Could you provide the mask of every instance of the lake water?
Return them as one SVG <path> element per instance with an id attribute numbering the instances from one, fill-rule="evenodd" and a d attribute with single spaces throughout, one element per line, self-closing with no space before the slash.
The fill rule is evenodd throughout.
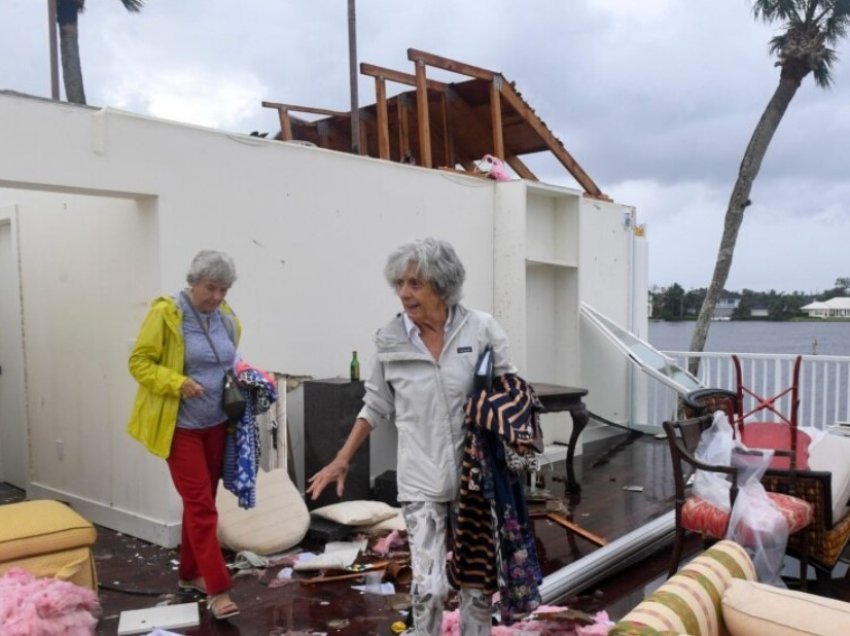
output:
<path id="1" fill-rule="evenodd" d="M 711 323 L 705 348 L 706 352 L 812 354 L 850 356 L 850 322 L 815 322 L 726 321 Z M 649 343 L 661 351 L 688 351 L 695 321 L 670 322 L 662 321 L 649 321 Z"/>

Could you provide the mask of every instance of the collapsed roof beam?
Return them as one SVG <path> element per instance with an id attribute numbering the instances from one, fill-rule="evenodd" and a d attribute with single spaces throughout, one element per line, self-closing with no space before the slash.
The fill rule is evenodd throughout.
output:
<path id="1" fill-rule="evenodd" d="M 470 106 L 453 89 L 449 89 L 446 94 L 448 98 L 448 103 L 451 108 L 458 113 L 459 117 L 469 123 L 457 130 L 457 135 L 463 142 L 464 147 L 478 159 L 488 153 L 488 149 L 483 147 L 486 142 L 478 140 L 485 140 L 487 136 L 485 126 L 475 114 Z M 539 180 L 530 169 L 515 155 L 511 155 L 504 159 L 521 178 L 537 181 Z M 472 168 L 467 167 L 466 163 L 462 163 L 468 171 L 475 171 L 474 163 Z"/>
<path id="2" fill-rule="evenodd" d="M 602 199 L 609 199 L 570 154 L 566 150 L 562 144 L 501 74 L 492 71 L 411 48 L 408 52 L 408 59 L 415 62 L 418 74 L 420 67 L 431 66 L 490 82 L 490 105 L 493 128 L 493 142 L 494 154 L 505 159 L 501 121 L 501 98 L 508 102 L 532 128 L 585 191 L 589 195 Z M 421 91 L 417 85 L 417 94 Z M 427 95 L 425 101 L 427 109 Z"/>
<path id="3" fill-rule="evenodd" d="M 349 117 L 349 113 L 325 109 L 281 103 L 267 101 L 263 101 L 262 106 L 268 108 L 272 108 L 277 110 L 281 127 L 281 139 L 284 141 L 291 141 L 293 137 L 291 122 L 289 115 L 289 111 L 316 114 L 328 116 L 332 116 Z"/>
<path id="4" fill-rule="evenodd" d="M 598 186 L 571 155 L 510 84 L 505 82 L 501 88 L 501 94 L 543 140 L 556 157 L 589 195 L 604 200 L 611 200 L 608 196 L 604 194 Z"/>

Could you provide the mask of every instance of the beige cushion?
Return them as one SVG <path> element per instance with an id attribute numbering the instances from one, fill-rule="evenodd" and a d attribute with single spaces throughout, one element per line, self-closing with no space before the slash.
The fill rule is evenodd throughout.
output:
<path id="1" fill-rule="evenodd" d="M 237 497 L 220 486 L 216 502 L 219 515 L 218 536 L 222 546 L 236 552 L 248 550 L 259 555 L 269 555 L 283 551 L 299 543 L 305 537 L 311 518 L 303 498 L 284 469 L 276 469 L 271 471 L 260 471 L 257 477 L 256 492 L 256 507 L 246 510 L 239 507 Z"/>
<path id="2" fill-rule="evenodd" d="M 400 508 L 394 508 L 396 512 L 394 516 L 375 523 L 356 527 L 357 531 L 369 535 L 383 534 L 390 531 L 406 531 L 406 525 Z"/>
<path id="3" fill-rule="evenodd" d="M 363 500 L 354 500 L 329 505 L 313 510 L 313 515 L 344 525 L 355 526 L 372 525 L 396 515 L 398 510 L 381 501 Z"/>
<path id="4" fill-rule="evenodd" d="M 722 596 L 722 608 L 723 618 L 730 636 L 847 636 L 850 632 L 850 604 L 814 595 L 775 587 L 751 581 L 734 580 Z"/>

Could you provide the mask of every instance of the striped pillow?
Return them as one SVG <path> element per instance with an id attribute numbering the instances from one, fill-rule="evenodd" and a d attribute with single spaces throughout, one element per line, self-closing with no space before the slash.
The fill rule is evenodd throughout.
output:
<path id="1" fill-rule="evenodd" d="M 744 549 L 736 543 L 725 539 L 694 559 L 631 611 L 609 631 L 609 636 L 651 636 L 671 634 L 687 634 L 693 636 L 719 636 L 726 633 L 722 625 L 721 600 L 723 593 L 733 579 L 756 580 L 756 573 L 752 562 Z"/>

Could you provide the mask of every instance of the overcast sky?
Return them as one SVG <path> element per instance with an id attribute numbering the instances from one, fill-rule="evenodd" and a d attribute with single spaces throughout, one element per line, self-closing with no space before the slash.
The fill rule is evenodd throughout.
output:
<path id="1" fill-rule="evenodd" d="M 779 80 L 767 44 L 775 28 L 753 20 L 748 0 L 359 0 L 357 8 L 358 60 L 413 73 L 406 49 L 415 48 L 504 73 L 599 186 L 616 201 L 637 208 L 638 222 L 646 225 L 650 248 L 650 284 L 664 286 L 677 282 L 687 289 L 709 285 L 728 199 L 746 144 Z M 78 29 L 87 102 L 236 132 L 278 131 L 276 112 L 260 106 L 264 100 L 349 110 L 347 0 L 147 0 L 141 14 L 127 14 L 119 0 L 89 0 Z M 838 277 L 850 277 L 850 44 L 841 43 L 832 89 L 820 90 L 808 76 L 794 98 L 769 149 L 742 226 L 727 288 L 808 292 L 830 288 Z M 0 88 L 50 97 L 46 0 L 0 0 Z M 529 163 L 544 182 L 574 185 L 559 163 L 533 158 Z M 363 77 L 358 84 L 361 104 L 374 102 L 374 80 Z M 453 81 L 466 79 L 429 69 L 429 77 Z M 391 95 L 403 89 L 390 84 Z"/>

